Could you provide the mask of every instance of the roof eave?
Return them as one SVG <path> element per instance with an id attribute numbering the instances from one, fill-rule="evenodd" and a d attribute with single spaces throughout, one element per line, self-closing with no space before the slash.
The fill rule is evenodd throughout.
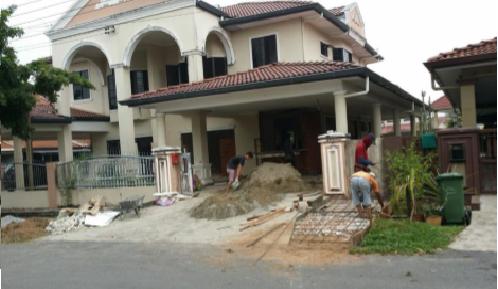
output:
<path id="1" fill-rule="evenodd" d="M 38 124 L 65 124 L 73 122 L 71 121 L 73 120 L 69 117 L 61 116 L 54 118 L 33 117 L 31 117 L 31 123 Z"/>
<path id="2" fill-rule="evenodd" d="M 224 12 L 213 5 L 210 4 L 204 1 L 198 0 L 196 1 L 196 5 L 201 9 L 216 16 L 221 17 L 229 17 L 229 15 Z"/>
<path id="3" fill-rule="evenodd" d="M 423 64 L 429 71 L 435 70 L 433 69 L 448 67 L 468 64 L 473 63 L 485 62 L 494 60 L 495 62 L 497 58 L 495 53 L 487 53 L 489 54 L 484 54 L 472 56 L 455 58 L 445 59 L 446 60 L 430 61 Z"/>

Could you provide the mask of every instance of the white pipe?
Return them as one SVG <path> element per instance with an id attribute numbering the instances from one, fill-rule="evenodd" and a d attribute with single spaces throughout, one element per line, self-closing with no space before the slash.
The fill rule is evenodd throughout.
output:
<path id="1" fill-rule="evenodd" d="M 461 87 L 457 86 L 452 86 L 440 87 L 435 85 L 436 79 L 435 81 L 434 75 L 435 74 L 431 73 L 431 86 L 433 90 L 439 91 L 447 89 L 458 89 Z M 425 106 L 425 103 L 424 104 Z"/>
<path id="2" fill-rule="evenodd" d="M 344 98 L 356 97 L 357 96 L 367 95 L 368 94 L 370 89 L 370 85 L 369 76 L 367 76 L 366 79 L 366 83 L 365 85 L 366 89 L 361 91 L 356 92 L 349 94 L 344 95 Z"/>

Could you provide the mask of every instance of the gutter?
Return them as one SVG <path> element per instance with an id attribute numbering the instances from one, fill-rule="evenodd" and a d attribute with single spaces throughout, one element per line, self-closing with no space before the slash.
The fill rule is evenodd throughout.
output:
<path id="1" fill-rule="evenodd" d="M 349 98 L 359 96 L 367 95 L 369 93 L 370 89 L 370 76 L 368 76 L 366 77 L 365 90 L 359 91 L 349 94 L 344 95 L 344 98 Z"/>
<path id="2" fill-rule="evenodd" d="M 57 118 L 45 118 L 31 117 L 31 123 L 45 124 L 52 123 L 58 123 L 65 124 L 73 122 L 71 121 L 73 120 L 69 117 L 64 116 L 60 116 Z"/>

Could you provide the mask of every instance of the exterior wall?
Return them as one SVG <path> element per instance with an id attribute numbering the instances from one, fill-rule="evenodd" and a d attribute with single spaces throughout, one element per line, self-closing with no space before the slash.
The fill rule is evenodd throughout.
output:
<path id="1" fill-rule="evenodd" d="M 127 187 L 107 189 L 78 190 L 72 191 L 72 200 L 75 205 L 80 205 L 90 201 L 92 197 L 99 196 L 103 196 L 106 204 L 111 204 L 115 205 L 128 197 L 139 196 L 145 195 L 144 201 L 145 203 L 154 201 L 156 199 L 153 195 L 156 191 L 156 186 L 147 186 L 145 187 Z"/>
<path id="2" fill-rule="evenodd" d="M 227 53 L 226 52 L 224 47 L 217 35 L 213 34 L 210 34 L 207 39 L 206 44 L 206 53 L 208 57 L 225 57 Z"/>
<path id="3" fill-rule="evenodd" d="M 70 67 L 70 71 L 88 70 L 89 74 L 89 80 L 95 88 L 90 90 L 90 99 L 82 100 L 74 100 L 72 84 L 69 88 L 71 98 L 70 105 L 73 107 L 106 115 L 109 115 L 109 106 L 107 88 L 105 81 L 105 76 L 102 72 L 107 72 L 107 64 L 105 64 L 106 68 L 104 69 L 93 61 L 85 58 L 78 59 L 75 59 Z"/>
<path id="4" fill-rule="evenodd" d="M 252 115 L 240 116 L 235 119 L 235 142 L 236 154 L 243 154 L 249 151 L 254 151 L 254 140 L 260 138 L 259 119 L 259 114 L 256 113 Z M 245 173 L 249 172 L 255 168 L 255 160 L 250 160 L 252 161 L 248 161 L 244 167 Z"/>
<path id="5" fill-rule="evenodd" d="M 48 191 L 26 191 L 4 192 L 2 190 L 1 194 L 2 204 L 2 208 L 45 208 L 49 207 L 48 195 Z"/>
<path id="6" fill-rule="evenodd" d="M 240 71 L 244 71 L 252 68 L 251 45 L 251 38 L 275 34 L 277 35 L 278 58 L 280 62 L 296 62 L 303 61 L 303 49 L 301 43 L 299 34 L 296 42 L 296 31 L 301 31 L 301 19 L 292 19 L 292 20 L 261 26 L 253 27 L 238 31 L 231 34 L 231 39 L 236 55 L 236 62 L 233 66 L 229 67 L 229 73 L 233 74 Z M 317 48 L 319 52 L 319 43 Z"/>

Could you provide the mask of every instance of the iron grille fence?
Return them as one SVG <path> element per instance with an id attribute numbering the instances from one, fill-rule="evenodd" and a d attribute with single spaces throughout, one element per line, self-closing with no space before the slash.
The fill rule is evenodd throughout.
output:
<path id="1" fill-rule="evenodd" d="M 154 165 L 154 157 L 117 156 L 106 157 L 75 161 L 57 164 L 57 184 L 60 190 L 69 189 L 87 189 L 110 188 L 128 187 L 149 186 L 155 184 Z"/>
<path id="2" fill-rule="evenodd" d="M 47 173 L 46 164 L 42 163 L 33 163 L 23 162 L 21 163 L 2 163 L 0 169 L 0 177 L 2 181 L 2 190 L 6 191 L 27 190 L 25 191 L 42 190 L 47 190 Z M 17 173 L 22 173 L 22 176 L 17 176 Z"/>

